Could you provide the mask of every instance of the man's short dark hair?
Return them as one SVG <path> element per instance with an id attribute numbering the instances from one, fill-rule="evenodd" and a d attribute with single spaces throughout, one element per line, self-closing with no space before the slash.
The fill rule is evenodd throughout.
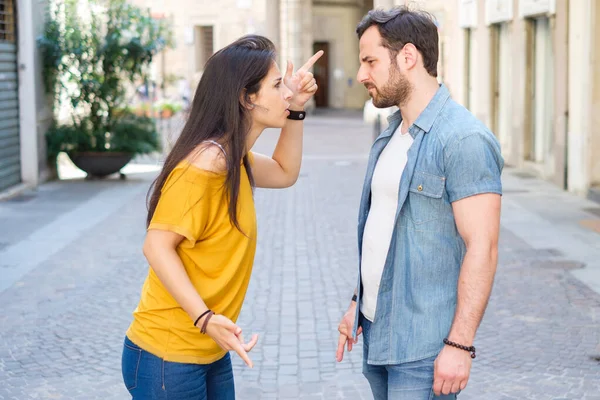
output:
<path id="1" fill-rule="evenodd" d="M 438 46 L 438 30 L 433 16 L 425 11 L 410 10 L 407 6 L 399 6 L 388 11 L 380 9 L 371 10 L 361 21 L 358 25 L 356 31 L 360 40 L 367 28 L 376 25 L 382 38 L 382 45 L 389 49 L 391 59 L 394 60 L 398 53 L 405 45 L 409 43 L 413 44 L 422 55 L 425 69 L 432 77 L 437 77 L 437 65 L 439 53 Z"/>

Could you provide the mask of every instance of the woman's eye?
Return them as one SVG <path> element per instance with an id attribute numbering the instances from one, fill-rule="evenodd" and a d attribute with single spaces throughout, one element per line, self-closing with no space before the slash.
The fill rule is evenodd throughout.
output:
<path id="1" fill-rule="evenodd" d="M 281 84 L 281 82 L 277 83 L 275 86 L 276 88 L 280 88 Z"/>

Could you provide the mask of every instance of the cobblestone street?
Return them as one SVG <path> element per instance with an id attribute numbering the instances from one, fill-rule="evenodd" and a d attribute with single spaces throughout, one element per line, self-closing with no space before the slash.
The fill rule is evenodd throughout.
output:
<path id="1" fill-rule="evenodd" d="M 129 398 L 121 380 L 120 361 L 122 342 L 148 268 L 141 251 L 144 234 L 146 191 L 155 173 L 131 173 L 126 181 L 115 179 L 99 182 L 76 180 L 47 183 L 35 191 L 0 203 L 0 314 L 0 399 L 116 400 Z M 246 334 L 259 333 L 259 345 L 250 353 L 256 366 L 250 370 L 233 354 L 238 399 L 373 399 L 361 371 L 361 344 L 339 364 L 335 361 L 337 325 L 353 293 L 357 273 L 356 216 L 372 133 L 371 127 L 362 123 L 358 113 L 332 113 L 307 117 L 303 167 L 297 184 L 288 190 L 256 190 L 259 238 L 253 276 L 239 322 Z M 505 169 L 500 259 L 494 291 L 475 343 L 478 351 L 468 388 L 458 397 L 462 400 L 539 399 L 600 400 L 600 235 L 591 228 L 600 224 L 600 206 L 554 188 L 556 187 L 510 168 Z M 270 154 L 277 136 L 271 130 L 262 136 L 254 150 Z"/>

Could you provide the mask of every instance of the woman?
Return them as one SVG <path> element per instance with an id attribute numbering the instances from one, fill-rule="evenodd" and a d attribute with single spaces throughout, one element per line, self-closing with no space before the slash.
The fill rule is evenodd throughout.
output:
<path id="1" fill-rule="evenodd" d="M 317 90 L 317 85 L 309 69 L 323 53 L 317 53 L 294 74 L 290 62 L 283 78 L 276 64 L 274 46 L 267 38 L 252 35 L 243 37 L 213 55 L 208 61 L 194 97 L 188 120 L 151 189 L 147 222 L 148 228 L 143 251 L 151 267 L 125 340 L 122 359 L 124 383 L 134 399 L 235 399 L 234 384 L 231 362 L 228 351 L 233 350 L 252 368 L 248 353 L 258 341 L 256 334 L 247 343 L 236 323 L 249 282 L 255 251 L 257 232 L 252 187 L 281 188 L 292 186 L 298 177 L 301 161 L 304 106 Z M 251 153 L 250 149 L 265 128 L 283 128 L 272 157 Z"/>

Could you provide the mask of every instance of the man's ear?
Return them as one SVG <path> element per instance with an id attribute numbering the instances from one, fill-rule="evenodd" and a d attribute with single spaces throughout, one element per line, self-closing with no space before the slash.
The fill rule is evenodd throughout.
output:
<path id="1" fill-rule="evenodd" d="M 418 56 L 419 58 L 419 53 L 416 47 L 411 43 L 407 43 L 399 52 L 396 58 L 398 66 L 403 66 L 403 70 L 409 70 L 413 68 L 417 64 Z"/>

